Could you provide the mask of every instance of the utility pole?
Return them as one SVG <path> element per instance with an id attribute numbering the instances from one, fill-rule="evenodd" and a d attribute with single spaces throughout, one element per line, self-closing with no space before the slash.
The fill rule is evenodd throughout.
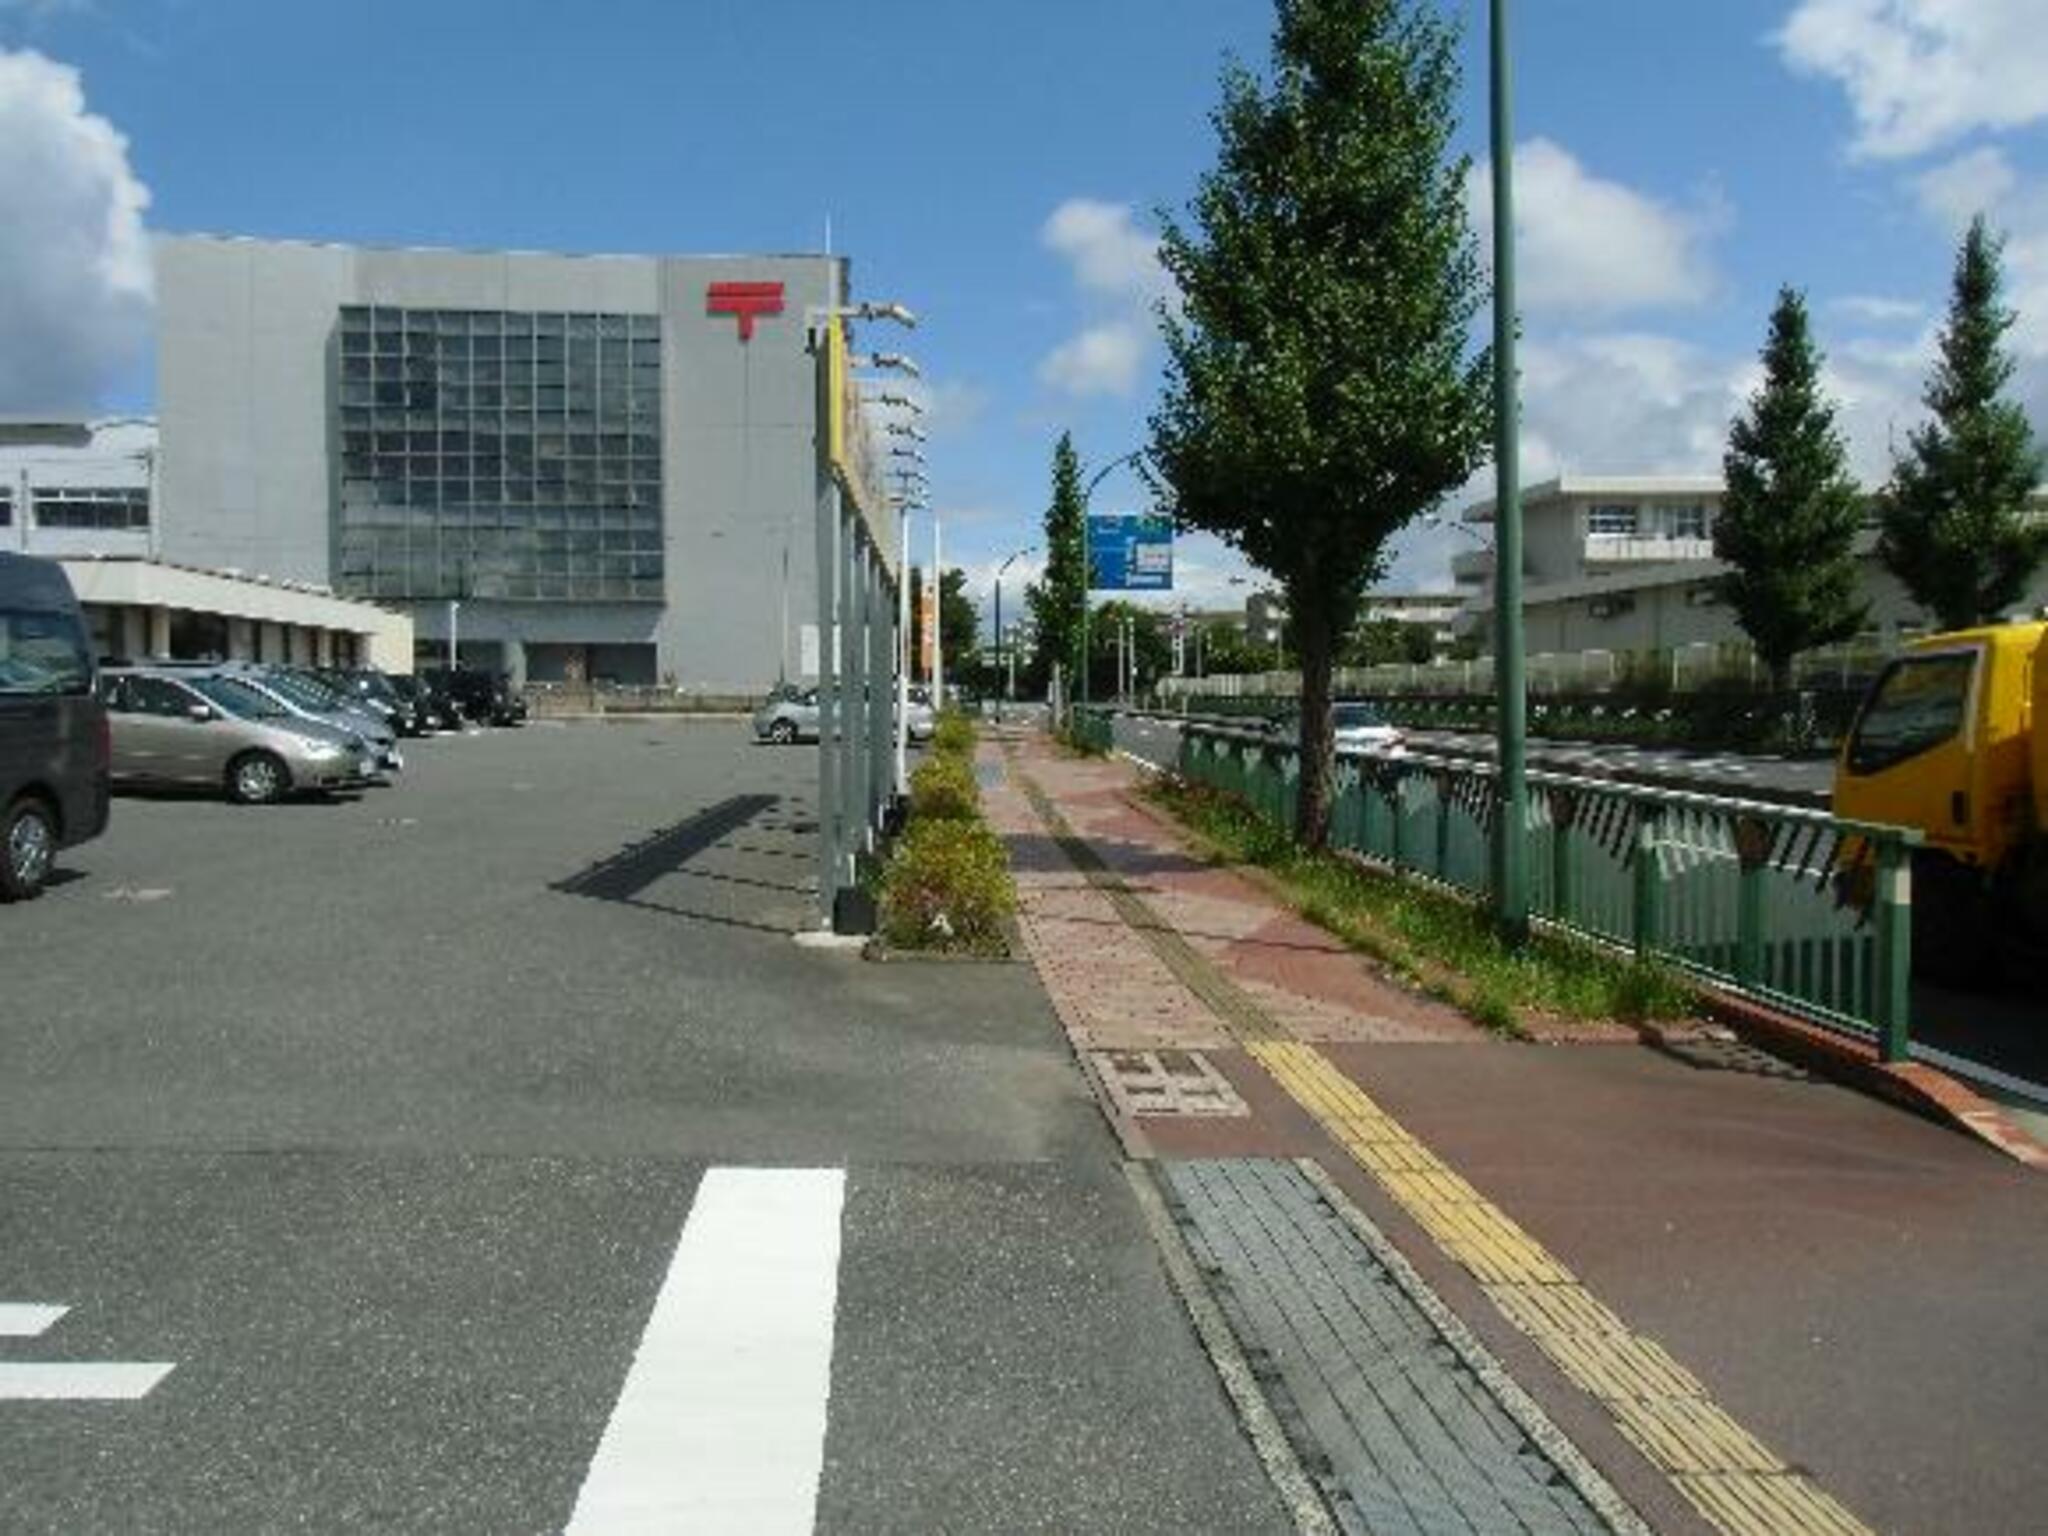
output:
<path id="1" fill-rule="evenodd" d="M 1505 938 L 1518 945 L 1527 938 L 1529 923 L 1527 847 L 1526 714 L 1525 653 L 1522 608 L 1522 529 L 1519 465 L 1519 416 L 1516 354 L 1512 99 L 1507 0 L 1491 0 L 1491 114 L 1494 263 L 1494 323 L 1496 510 L 1495 630 L 1499 728 L 1499 767 L 1495 827 L 1495 896 L 1497 916 Z"/>

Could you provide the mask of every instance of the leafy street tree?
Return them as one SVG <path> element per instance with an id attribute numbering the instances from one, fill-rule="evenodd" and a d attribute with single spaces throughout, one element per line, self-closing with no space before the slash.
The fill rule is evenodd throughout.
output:
<path id="1" fill-rule="evenodd" d="M 1311 846 L 1327 843 L 1332 780 L 1331 675 L 1336 650 L 1367 584 L 1382 572 L 1388 538 L 1464 482 L 1484 460 L 1491 427 L 1490 356 L 1472 351 L 1470 325 L 1485 293 L 1466 211 L 1467 160 L 1450 155 L 1458 77 L 1455 30 L 1424 0 L 1278 0 L 1270 87 L 1234 63 L 1223 73 L 1218 164 L 1200 182 L 1186 227 L 1166 219 L 1161 258 L 1178 284 L 1183 310 L 1161 314 L 1169 357 L 1164 397 L 1152 418 L 1148 478 L 1182 525 L 1212 532 L 1280 581 L 1293 619 L 1303 676 L 1298 827 Z"/>
<path id="2" fill-rule="evenodd" d="M 1429 625 L 1387 617 L 1368 621 L 1357 626 L 1343 643 L 1340 653 L 1341 663 L 1348 666 L 1369 666 L 1391 664 L 1424 665 L 1434 660 L 1436 653 L 1435 630 Z"/>
<path id="3" fill-rule="evenodd" d="M 1860 630 L 1869 606 L 1859 599 L 1854 543 L 1861 521 L 1860 494 L 1847 469 L 1844 445 L 1820 382 L 1821 356 L 1813 343 L 1805 301 L 1796 289 L 1781 288 L 1761 355 L 1766 377 L 1732 427 L 1724 460 L 1725 494 L 1714 530 L 1715 554 L 1732 567 L 1717 585 L 1780 691 L 1789 685 L 1792 660 L 1801 651 L 1847 639 Z"/>
<path id="4" fill-rule="evenodd" d="M 1214 620 L 1200 625 L 1199 659 L 1203 672 L 1208 675 L 1246 674 L 1263 670 L 1260 658 L 1264 648 L 1256 647 L 1239 624 L 1226 620 Z M 1197 642 L 1190 636 L 1189 645 L 1194 646 Z"/>
<path id="5" fill-rule="evenodd" d="M 1051 498 L 1044 520 L 1046 563 L 1041 580 L 1027 588 L 1027 602 L 1037 638 L 1031 673 L 1030 692 L 1042 693 L 1055 661 L 1070 675 L 1078 656 L 1081 622 L 1087 598 L 1087 574 L 1084 568 L 1084 504 L 1079 461 L 1069 434 L 1063 433 L 1054 447 Z"/>
<path id="6" fill-rule="evenodd" d="M 1980 214 L 1970 225 L 1956 262 L 1950 307 L 1937 363 L 1923 398 L 1934 419 L 1910 434 L 1908 450 L 1894 458 L 1892 481 L 1880 502 L 1880 558 L 1917 602 L 1949 630 L 1994 620 L 2019 600 L 2048 549 L 2048 529 L 2026 521 L 2026 502 L 2044 467 L 2022 407 L 2001 397 L 2015 367 L 2000 343 L 2016 317 L 2001 304 L 2001 245 Z"/>
<path id="7" fill-rule="evenodd" d="M 980 650 L 978 606 L 966 594 L 967 573 L 959 568 L 948 568 L 943 573 L 940 586 L 940 630 L 948 674 L 965 678 L 971 675 L 977 665 Z"/>

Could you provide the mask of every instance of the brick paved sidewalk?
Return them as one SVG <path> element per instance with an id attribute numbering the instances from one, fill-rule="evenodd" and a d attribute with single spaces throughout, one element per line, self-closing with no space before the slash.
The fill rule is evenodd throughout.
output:
<path id="1" fill-rule="evenodd" d="M 2048 1189 L 1955 1136 L 1796 1073 L 1759 1070 L 1752 1054 L 1686 1059 L 1639 1048 L 1513 1045 L 1492 1039 L 1453 1011 L 1388 980 L 1247 878 L 1194 858 L 1169 826 L 1132 802 L 1139 774 L 1125 762 L 1068 758 L 1037 736 L 1007 743 L 1009 773 L 986 795 L 990 817 L 1012 845 L 1024 942 L 1112 1121 L 1135 1156 L 1159 1159 L 1310 1157 L 1328 1170 L 1656 1530 L 1858 1531 L 1845 1505 L 1891 1529 L 2010 1529 L 2016 1511 L 2041 1506 L 2048 1480 L 2015 1414 L 2048 1364 L 2048 1308 L 2026 1284 L 2048 1254 Z M 1924 1318 L 1928 1284 L 1981 1300 L 1965 1364 Z M 1926 1272 L 1897 1269 L 1901 1240 Z"/>

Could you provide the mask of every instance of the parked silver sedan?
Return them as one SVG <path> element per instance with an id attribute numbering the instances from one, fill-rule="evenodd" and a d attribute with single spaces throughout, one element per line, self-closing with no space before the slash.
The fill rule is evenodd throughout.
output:
<path id="1" fill-rule="evenodd" d="M 820 714 L 817 690 L 785 686 L 773 692 L 753 716 L 753 730 L 757 740 L 786 744 L 801 741 L 814 741 L 818 738 Z M 916 743 L 928 742 L 933 734 L 935 719 L 926 689 L 913 687 L 905 717 L 907 740 Z"/>
<path id="2" fill-rule="evenodd" d="M 108 711 L 111 747 L 110 774 L 115 783 L 218 787 L 239 804 L 268 803 L 296 790 L 332 789 L 362 783 L 379 771 L 374 751 L 362 737 L 294 715 L 265 693 L 229 675 L 110 668 L 101 675 L 100 691 Z"/>

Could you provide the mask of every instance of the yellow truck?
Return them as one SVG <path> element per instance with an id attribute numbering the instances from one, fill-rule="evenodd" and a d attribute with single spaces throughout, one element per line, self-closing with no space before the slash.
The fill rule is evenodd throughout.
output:
<path id="1" fill-rule="evenodd" d="M 2048 622 L 2000 625 L 1934 635 L 1913 643 L 1877 677 L 1837 760 L 1832 803 L 1837 816 L 1919 829 L 1926 840 L 1913 861 L 1913 941 L 1916 972 L 1941 979 L 1988 982 L 2014 963 L 2031 969 L 2048 947 Z"/>

